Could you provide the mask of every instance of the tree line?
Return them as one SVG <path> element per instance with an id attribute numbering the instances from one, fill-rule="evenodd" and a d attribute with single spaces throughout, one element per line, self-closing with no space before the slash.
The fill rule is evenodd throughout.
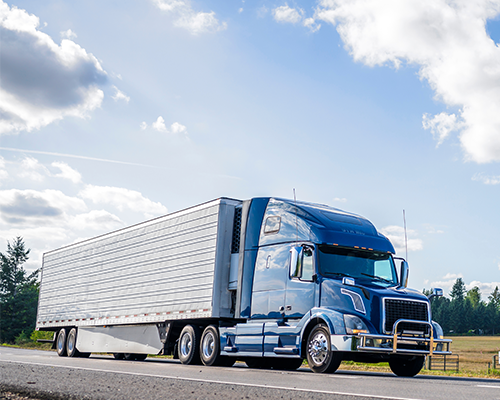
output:
<path id="1" fill-rule="evenodd" d="M 445 335 L 450 333 L 459 334 L 482 334 L 489 335 L 500 334 L 500 292 L 497 286 L 488 298 L 487 302 L 481 299 L 480 289 L 476 286 L 467 291 L 465 284 L 462 278 L 458 278 L 455 282 L 450 293 L 450 298 L 444 297 L 434 297 L 431 301 L 431 307 L 433 320 L 439 323 L 443 329 Z M 432 291 L 423 289 L 424 294 L 428 296 Z"/>

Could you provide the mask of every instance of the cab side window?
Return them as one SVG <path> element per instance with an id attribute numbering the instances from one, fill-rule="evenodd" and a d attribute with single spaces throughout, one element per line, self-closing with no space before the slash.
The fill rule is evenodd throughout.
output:
<path id="1" fill-rule="evenodd" d="M 302 273 L 301 280 L 305 280 L 312 281 L 313 279 L 314 272 L 313 259 L 313 251 L 309 248 L 304 248 L 303 254 Z"/>

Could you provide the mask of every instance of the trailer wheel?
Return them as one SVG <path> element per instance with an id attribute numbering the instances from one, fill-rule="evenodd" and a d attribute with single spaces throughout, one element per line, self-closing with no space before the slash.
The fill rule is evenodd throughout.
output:
<path id="1" fill-rule="evenodd" d="M 191 365 L 196 364 L 200 364 L 200 343 L 201 333 L 200 329 L 196 326 L 192 325 L 186 325 L 181 332 L 179 339 L 178 351 L 178 355 L 180 360 L 182 364 L 186 364 Z"/>
<path id="2" fill-rule="evenodd" d="M 113 353 L 114 358 L 117 360 L 123 360 L 124 358 L 124 354 L 122 353 Z"/>
<path id="3" fill-rule="evenodd" d="M 201 338 L 200 351 L 200 357 L 203 364 L 209 366 L 216 366 L 222 364 L 222 358 L 220 355 L 220 337 L 219 332 L 217 326 L 211 325 L 206 327 L 203 333 Z"/>
<path id="4" fill-rule="evenodd" d="M 77 357 L 79 356 L 79 352 L 76 347 L 77 332 L 77 328 L 72 328 L 69 333 L 66 340 L 66 350 L 67 356 L 72 357 Z"/>
<path id="5" fill-rule="evenodd" d="M 332 373 L 336 371 L 340 365 L 342 359 L 339 352 L 333 351 L 332 352 L 330 334 L 328 327 L 324 324 L 319 324 L 314 327 L 309 336 L 307 343 L 307 360 L 310 368 L 313 372 L 320 373 Z"/>
<path id="6" fill-rule="evenodd" d="M 412 377 L 418 374 L 422 368 L 425 360 L 424 356 L 412 356 L 408 357 L 395 357 L 389 359 L 389 365 L 393 373 L 398 376 L 405 377 Z"/>
<path id="7" fill-rule="evenodd" d="M 59 331 L 57 335 L 56 345 L 57 353 L 59 356 L 63 357 L 67 355 L 66 344 L 66 329 L 64 328 L 60 330 Z"/>
<path id="8" fill-rule="evenodd" d="M 132 361 L 136 359 L 136 354 L 130 353 L 124 353 L 123 356 L 125 360 Z"/>
<path id="9" fill-rule="evenodd" d="M 143 361 L 147 358 L 147 354 L 135 354 L 135 359 L 138 361 Z"/>

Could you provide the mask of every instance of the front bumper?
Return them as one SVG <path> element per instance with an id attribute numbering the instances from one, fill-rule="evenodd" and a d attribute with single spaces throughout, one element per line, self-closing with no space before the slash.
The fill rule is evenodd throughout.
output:
<path id="1" fill-rule="evenodd" d="M 358 351 L 365 352 L 393 354 L 432 355 L 448 355 L 452 354 L 449 347 L 452 340 L 448 339 L 434 338 L 433 325 L 428 322 L 417 321 L 401 319 L 395 322 L 391 334 L 381 334 L 361 333 L 356 336 L 356 345 L 354 346 Z M 416 323 L 428 326 L 428 334 L 424 335 L 402 333 L 398 333 L 398 325 L 405 322 Z"/>

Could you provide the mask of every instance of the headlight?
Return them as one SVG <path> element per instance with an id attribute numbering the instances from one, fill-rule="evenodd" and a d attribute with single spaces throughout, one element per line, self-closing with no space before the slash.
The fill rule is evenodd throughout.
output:
<path id="1" fill-rule="evenodd" d="M 348 334 L 353 335 L 361 333 L 368 333 L 369 331 L 365 323 L 359 317 L 352 315 L 344 314 L 344 321 L 347 335 Z"/>

